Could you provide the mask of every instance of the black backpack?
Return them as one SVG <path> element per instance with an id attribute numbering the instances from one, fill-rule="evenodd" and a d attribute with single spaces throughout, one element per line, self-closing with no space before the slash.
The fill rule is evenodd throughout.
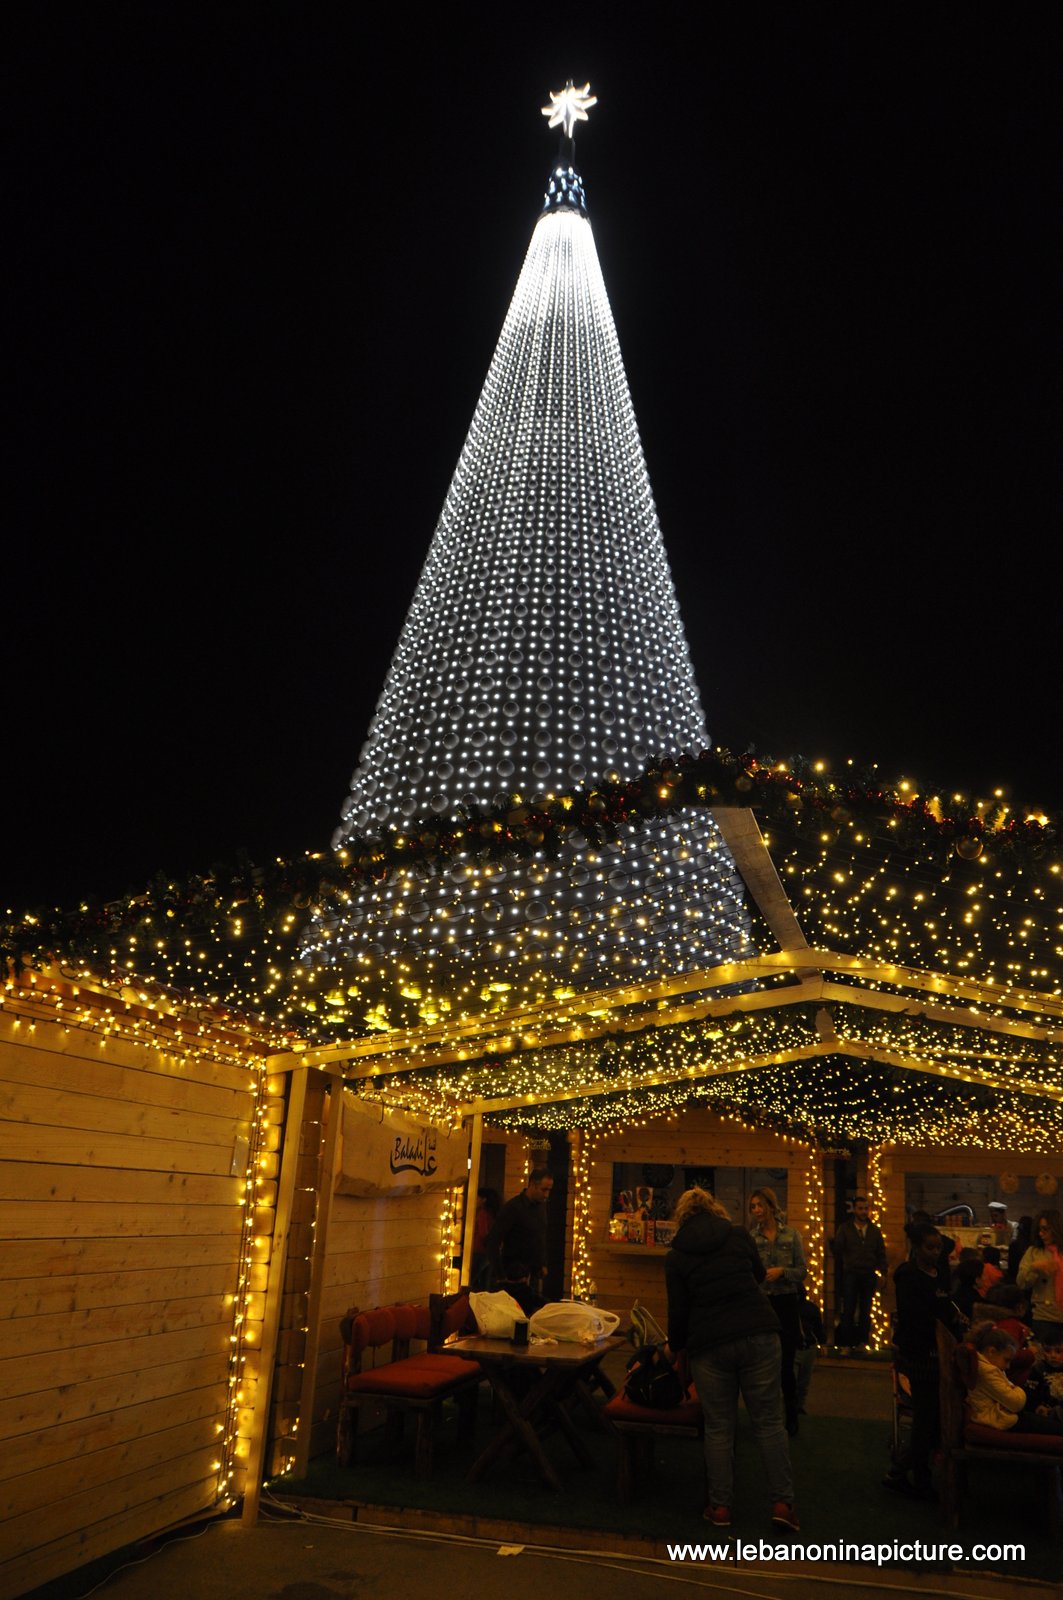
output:
<path id="1" fill-rule="evenodd" d="M 634 1404 L 657 1410 L 673 1409 L 680 1404 L 684 1396 L 683 1385 L 678 1375 L 669 1363 L 658 1345 L 648 1344 L 638 1348 L 628 1362 L 624 1395 Z"/>

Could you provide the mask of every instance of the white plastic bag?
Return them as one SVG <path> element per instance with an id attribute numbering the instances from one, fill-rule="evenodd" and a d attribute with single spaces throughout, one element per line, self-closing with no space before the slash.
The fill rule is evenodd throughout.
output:
<path id="1" fill-rule="evenodd" d="M 520 1305 L 514 1298 L 504 1291 L 474 1292 L 469 1295 L 469 1304 L 479 1332 L 484 1337 L 512 1340 L 515 1322 L 525 1320 L 525 1313 Z"/>
<path id="2" fill-rule="evenodd" d="M 534 1312 L 529 1322 L 529 1334 L 534 1337 L 559 1341 L 591 1344 L 613 1332 L 619 1324 L 619 1318 L 616 1314 L 576 1301 L 560 1301 L 549 1303 Z"/>

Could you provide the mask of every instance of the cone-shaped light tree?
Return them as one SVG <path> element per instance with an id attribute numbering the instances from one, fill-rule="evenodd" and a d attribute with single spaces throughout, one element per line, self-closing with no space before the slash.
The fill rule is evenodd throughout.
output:
<path id="1" fill-rule="evenodd" d="M 573 131 L 595 98 L 570 84 L 544 110 L 562 130 L 561 150 L 496 349 L 332 844 L 340 851 L 367 835 L 416 830 L 477 807 L 509 806 L 518 821 L 541 798 L 641 774 L 653 758 L 703 748 L 708 740 L 573 147 Z M 739 958 L 749 952 L 749 925 L 735 868 L 708 812 L 699 810 L 624 827 L 614 842 L 569 841 L 552 857 L 535 848 L 529 859 L 494 863 L 452 858 L 438 874 L 416 870 L 352 892 L 347 904 L 316 916 L 303 947 L 304 969 L 328 973 L 332 999 L 356 1022 L 379 984 L 408 1001 L 377 1006 L 378 1025 L 546 998 L 558 991 L 611 985 Z"/>

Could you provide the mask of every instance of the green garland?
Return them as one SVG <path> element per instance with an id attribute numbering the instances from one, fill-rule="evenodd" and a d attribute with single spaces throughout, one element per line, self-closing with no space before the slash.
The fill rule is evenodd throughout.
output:
<path id="1" fill-rule="evenodd" d="M 503 808 L 464 810 L 455 821 L 432 820 L 370 838 L 355 838 L 338 856 L 315 853 L 258 865 L 245 856 L 184 878 L 158 876 L 147 888 L 103 904 L 83 903 L 76 910 L 38 909 L 0 922 L 0 962 L 14 975 L 51 958 L 107 975 L 145 979 L 257 1017 L 280 1019 L 292 1037 L 321 1032 L 322 1021 L 300 1015 L 303 996 L 294 1001 L 290 976 L 311 907 L 334 905 L 361 885 L 407 871 L 440 872 L 459 855 L 486 861 L 558 855 L 565 841 L 578 834 L 591 848 L 618 838 L 623 829 L 686 807 L 752 806 L 777 845 L 808 843 L 844 859 L 847 836 L 880 839 L 889 851 L 931 857 L 946 877 L 981 855 L 1014 873 L 1058 872 L 1063 862 L 1058 821 L 1009 819 L 1001 808 L 981 811 L 961 799 L 934 800 L 882 782 L 873 772 L 839 782 L 802 759 L 772 765 L 719 748 L 654 763 L 638 779 L 612 781 L 553 797 L 513 797 Z"/>

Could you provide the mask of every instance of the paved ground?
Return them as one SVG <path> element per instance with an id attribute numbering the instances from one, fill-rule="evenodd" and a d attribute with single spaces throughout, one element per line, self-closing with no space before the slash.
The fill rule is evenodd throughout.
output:
<path id="1" fill-rule="evenodd" d="M 805 1566 L 753 1571 L 737 1566 L 629 1560 L 602 1552 L 562 1551 L 404 1533 L 396 1535 L 351 1523 L 339 1527 L 298 1522 L 262 1523 L 248 1530 L 231 1522 L 210 1524 L 199 1535 L 166 1546 L 141 1565 L 117 1573 L 97 1592 L 114 1600 L 438 1600 L 442 1597 L 504 1596 L 506 1600 L 545 1600 L 552 1596 L 586 1600 L 673 1600 L 698 1592 L 719 1597 L 749 1596 L 751 1600 L 884 1600 L 885 1595 L 971 1596 L 971 1600 L 1047 1600 L 1057 1589 L 953 1572 L 910 1580 L 902 1573 L 883 1574 L 888 1586 L 853 1582 L 844 1569 L 822 1568 L 822 1576 Z"/>
<path id="2" fill-rule="evenodd" d="M 598 1549 L 580 1548 L 587 1536 L 568 1530 L 506 1530 L 513 1543 L 454 1532 L 454 1519 L 438 1518 L 431 1529 L 414 1525 L 396 1529 L 372 1524 L 364 1508 L 353 1522 L 351 1508 L 317 1501 L 308 1520 L 299 1520 L 264 1503 L 260 1523 L 245 1530 L 238 1521 L 214 1522 L 158 1545 L 140 1564 L 118 1571 L 93 1590 L 90 1568 L 42 1591 L 51 1600 L 78 1600 L 93 1592 L 114 1600 L 421 1600 L 462 1600 L 466 1596 L 496 1596 L 505 1600 L 675 1600 L 699 1590 L 709 1595 L 767 1600 L 884 1600 L 895 1595 L 957 1597 L 981 1600 L 1059 1600 L 1058 1588 L 975 1571 L 911 1572 L 788 1561 L 772 1566 L 759 1561 L 669 1561 L 658 1546 L 659 1560 L 650 1559 L 634 1539 L 623 1552 L 623 1536 L 598 1535 Z M 809 1412 L 885 1419 L 889 1413 L 889 1374 L 856 1363 L 824 1364 L 813 1384 Z M 549 1538 L 571 1537 L 573 1548 L 549 1547 Z"/>

